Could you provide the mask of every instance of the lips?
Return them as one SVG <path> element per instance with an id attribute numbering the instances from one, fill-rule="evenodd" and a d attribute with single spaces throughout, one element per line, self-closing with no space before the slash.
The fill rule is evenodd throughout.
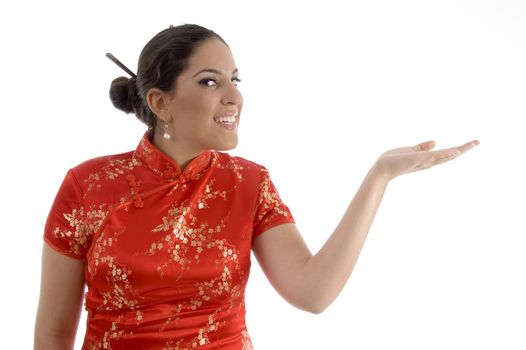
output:
<path id="1" fill-rule="evenodd" d="M 215 121 L 222 124 L 232 124 L 236 122 L 237 116 L 237 112 L 228 112 L 221 116 L 215 117 L 214 116 L 214 121 Z"/>
<path id="2" fill-rule="evenodd" d="M 229 131 L 233 131 L 237 130 L 237 112 L 228 112 L 218 117 L 214 117 L 214 121 L 221 127 Z"/>
<path id="3" fill-rule="evenodd" d="M 237 115 L 237 111 L 226 111 L 225 113 L 220 116 L 230 116 Z"/>

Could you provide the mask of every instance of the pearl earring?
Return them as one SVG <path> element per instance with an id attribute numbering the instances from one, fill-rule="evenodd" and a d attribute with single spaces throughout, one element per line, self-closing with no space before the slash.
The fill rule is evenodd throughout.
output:
<path id="1" fill-rule="evenodd" d="M 167 140 L 171 138 L 171 136 L 168 130 L 168 124 L 166 120 L 164 123 L 164 131 L 163 138 Z"/>

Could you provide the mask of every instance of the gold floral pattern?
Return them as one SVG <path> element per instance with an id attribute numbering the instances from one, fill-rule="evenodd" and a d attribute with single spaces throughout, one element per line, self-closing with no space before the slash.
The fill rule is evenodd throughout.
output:
<path id="1" fill-rule="evenodd" d="M 85 304 L 89 316 L 83 349 L 109 349 L 134 348 L 173 350 L 202 348 L 253 349 L 245 323 L 244 293 L 249 274 L 251 246 L 254 238 L 275 225 L 294 222 L 292 215 L 281 199 L 265 168 L 253 162 L 221 152 L 206 150 L 198 155 L 181 171 L 177 164 L 153 146 L 147 132 L 135 151 L 113 156 L 101 157 L 85 162 L 70 170 L 63 182 L 48 217 L 44 238 L 51 247 L 62 253 L 85 261 L 87 292 Z"/>
<path id="2" fill-rule="evenodd" d="M 101 181 L 102 178 L 109 180 L 115 180 L 120 176 L 128 173 L 136 167 L 140 165 L 140 161 L 137 160 L 137 158 L 125 159 L 121 159 L 109 157 L 106 165 L 105 164 L 99 172 L 90 173 L 84 181 L 87 186 L 85 193 L 86 194 L 93 189 L 100 190 L 102 186 Z"/>
<path id="3" fill-rule="evenodd" d="M 54 228 L 53 233 L 54 237 L 58 239 L 66 239 L 70 247 L 69 252 L 75 255 L 79 255 L 88 248 L 89 240 L 90 236 L 97 231 L 104 219 L 108 211 L 103 210 L 104 205 L 100 205 L 98 209 L 86 211 L 81 205 L 78 209 L 74 208 L 71 212 L 62 214 L 65 219 L 69 224 L 69 228 L 65 230 L 58 226 Z"/>

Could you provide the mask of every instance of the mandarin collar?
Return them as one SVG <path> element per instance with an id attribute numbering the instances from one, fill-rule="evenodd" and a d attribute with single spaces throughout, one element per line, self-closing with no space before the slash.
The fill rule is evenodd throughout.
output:
<path id="1" fill-rule="evenodd" d="M 212 151 L 209 149 L 205 150 L 200 153 L 190 161 L 182 172 L 177 162 L 158 149 L 152 142 L 153 138 L 153 133 L 146 131 L 142 138 L 134 153 L 134 157 L 141 161 L 144 165 L 160 176 L 168 181 L 172 181 L 177 180 L 180 176 L 182 181 L 194 178 L 197 175 L 209 165 L 212 157 Z"/>

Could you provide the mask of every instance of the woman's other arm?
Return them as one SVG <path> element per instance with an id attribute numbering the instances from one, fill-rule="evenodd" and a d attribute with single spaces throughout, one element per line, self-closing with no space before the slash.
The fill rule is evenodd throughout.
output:
<path id="1" fill-rule="evenodd" d="M 34 350 L 73 350 L 76 332 L 81 312 L 84 286 L 84 261 L 61 255 L 44 242 L 42 254 L 41 284 L 38 308 L 35 325 L 34 344 Z"/>

